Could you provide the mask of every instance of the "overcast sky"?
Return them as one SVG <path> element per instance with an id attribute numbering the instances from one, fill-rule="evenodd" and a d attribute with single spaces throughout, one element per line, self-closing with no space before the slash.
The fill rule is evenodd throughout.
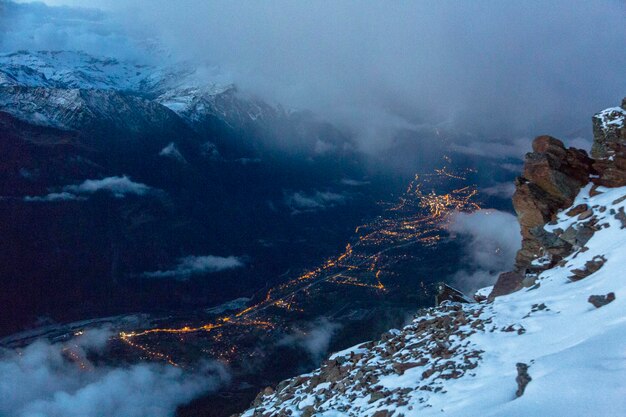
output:
<path id="1" fill-rule="evenodd" d="M 122 57 L 148 59 L 133 45 L 160 44 L 173 58 L 217 66 L 243 90 L 289 107 L 309 109 L 358 133 L 363 147 L 375 149 L 386 143 L 395 129 L 439 126 L 475 135 L 477 139 L 512 141 L 547 133 L 568 139 L 591 136 L 590 117 L 596 111 L 618 104 L 626 93 L 626 2 L 622 0 L 497 2 L 493 1 L 271 1 L 243 2 L 141 0 L 116 1 L 96 0 L 46 0 L 50 6 L 87 6 L 106 10 L 101 14 L 25 5 L 6 23 L 0 48 L 79 49 Z"/>

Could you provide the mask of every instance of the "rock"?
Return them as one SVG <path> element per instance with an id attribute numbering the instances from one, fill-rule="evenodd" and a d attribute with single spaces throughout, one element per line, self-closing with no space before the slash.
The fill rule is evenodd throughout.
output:
<path id="1" fill-rule="evenodd" d="M 583 247 L 588 242 L 595 232 L 595 229 L 587 225 L 579 226 L 575 224 L 567 228 L 559 237 L 559 239 L 567 243 L 573 247 Z"/>
<path id="2" fill-rule="evenodd" d="M 621 225 L 621 229 L 622 229 L 626 228 L 626 214 L 624 210 L 624 207 L 620 207 L 618 211 L 615 215 L 615 218 L 620 221 Z"/>
<path id="3" fill-rule="evenodd" d="M 605 295 L 592 295 L 588 298 L 588 302 L 592 304 L 594 307 L 599 308 L 604 306 L 610 303 L 615 300 L 615 293 L 611 292 Z"/>
<path id="4" fill-rule="evenodd" d="M 306 406 L 302 411 L 302 417 L 311 417 L 315 414 L 315 410 L 313 406 Z"/>
<path id="5" fill-rule="evenodd" d="M 556 242 L 555 238 L 548 235 L 542 227 L 547 223 L 553 220 L 558 210 L 562 209 L 571 205 L 582 186 L 588 183 L 589 175 L 593 172 L 592 161 L 584 151 L 572 148 L 566 149 L 561 141 L 549 136 L 539 136 L 533 142 L 533 152 L 526 155 L 523 176 L 516 180 L 516 190 L 513 197 L 513 204 L 520 223 L 522 238 L 522 247 L 516 257 L 515 271 L 525 273 L 531 266 L 533 260 L 542 256 L 545 249 L 549 250 L 550 246 L 546 239 L 552 242 Z M 579 214 L 585 211 L 588 207 L 573 208 L 572 216 L 580 210 Z M 561 255 L 561 250 L 555 259 L 557 263 Z M 546 269 L 553 265 L 544 265 L 542 269 Z"/>
<path id="6" fill-rule="evenodd" d="M 370 399 L 368 402 L 368 403 L 372 403 L 384 398 L 385 398 L 385 394 L 379 391 L 375 391 L 370 394 Z"/>
<path id="7" fill-rule="evenodd" d="M 603 159 L 611 156 L 614 146 L 623 144 L 626 140 L 625 123 L 626 113 L 623 100 L 622 108 L 616 107 L 606 109 L 594 115 L 592 119 L 594 140 L 592 147 L 591 155 L 595 159 Z"/>
<path id="8" fill-rule="evenodd" d="M 395 363 L 392 365 L 394 369 L 395 372 L 400 375 L 403 375 L 406 370 L 411 369 L 415 367 L 422 366 L 418 363 L 410 362 L 409 363 L 403 362 L 401 363 Z"/>
<path id="9" fill-rule="evenodd" d="M 588 205 L 586 204 L 579 204 L 566 212 L 565 214 L 570 217 L 573 217 L 588 210 Z"/>
<path id="10" fill-rule="evenodd" d="M 491 293 L 489 294 L 488 299 L 491 300 L 498 296 L 509 294 L 522 288 L 522 282 L 525 276 L 517 272 L 506 272 L 499 275 L 498 279 Z"/>
<path id="11" fill-rule="evenodd" d="M 571 271 L 574 275 L 568 277 L 573 281 L 577 281 L 582 279 L 596 272 L 603 266 L 607 259 L 603 256 L 596 256 L 591 260 L 586 262 L 583 269 L 575 269 Z"/>
<path id="12" fill-rule="evenodd" d="M 516 392 L 516 397 L 520 397 L 523 395 L 527 385 L 532 379 L 528 373 L 529 366 L 524 363 L 517 363 L 516 366 L 518 375 L 517 373 L 516 381 L 518 388 Z"/>
<path id="13" fill-rule="evenodd" d="M 387 410 L 378 410 L 380 411 L 376 411 L 372 416 L 373 417 L 391 417 L 391 413 Z"/>
<path id="14" fill-rule="evenodd" d="M 596 161 L 593 166 L 599 175 L 597 179 L 593 179 L 595 184 L 611 187 L 626 186 L 626 111 L 623 100 L 622 107 L 615 107 L 604 110 L 593 116 L 593 128 L 594 140 L 592 148 L 592 156 Z"/>

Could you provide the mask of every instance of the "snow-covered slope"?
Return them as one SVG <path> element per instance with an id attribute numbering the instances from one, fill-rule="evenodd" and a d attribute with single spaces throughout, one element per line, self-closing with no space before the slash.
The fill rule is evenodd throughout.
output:
<path id="1" fill-rule="evenodd" d="M 15 53 L 0 55 L 0 86 L 9 86 L 16 85 L 36 87 L 99 89 L 108 89 L 138 91 L 149 85 L 147 81 L 155 69 L 149 66 L 119 62 L 114 59 L 94 57 L 83 52 L 55 51 L 40 51 L 34 52 L 20 51 Z"/>
<path id="2" fill-rule="evenodd" d="M 55 107 L 58 112 L 74 113 L 78 103 L 72 98 L 79 94 L 77 90 L 109 90 L 142 97 L 169 108 L 191 124 L 201 121 L 208 117 L 223 119 L 228 125 L 237 125 L 244 121 L 253 121 L 265 117 L 276 117 L 277 109 L 259 101 L 240 98 L 232 84 L 218 82 L 215 75 L 211 76 L 211 72 L 182 64 L 160 67 L 120 61 L 104 57 L 97 57 L 78 51 L 20 51 L 15 53 L 0 54 L 0 109 L 29 122 L 58 127 L 65 127 L 63 120 L 47 117 L 40 107 Z M 16 87 L 38 90 L 36 94 L 28 93 L 29 97 L 15 97 Z M 40 94 L 45 90 L 50 90 L 50 94 Z"/>
<path id="3" fill-rule="evenodd" d="M 591 184 L 581 190 L 573 206 L 587 205 L 588 211 L 560 211 L 556 222 L 546 227 L 548 231 L 566 230 L 570 225 L 591 227 L 596 231 L 584 247 L 579 248 L 557 266 L 542 273 L 532 286 L 488 302 L 468 304 L 447 304 L 424 311 L 407 327 L 384 334 L 381 341 L 365 343 L 335 354 L 316 371 L 284 381 L 274 390 L 267 388 L 243 416 L 404 416 L 622 416 L 626 415 L 626 217 L 626 187 L 594 189 L 590 198 Z"/>

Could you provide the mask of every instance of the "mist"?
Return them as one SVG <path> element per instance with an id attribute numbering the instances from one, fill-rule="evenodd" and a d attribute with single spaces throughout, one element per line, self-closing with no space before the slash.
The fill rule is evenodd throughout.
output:
<path id="1" fill-rule="evenodd" d="M 222 365 L 210 362 L 199 365 L 195 371 L 184 371 L 173 366 L 150 363 L 114 367 L 90 361 L 89 357 L 103 350 L 112 333 L 106 329 L 92 329 L 68 342 L 53 344 L 40 340 L 22 349 L 9 350 L 5 349 L 0 350 L 0 415 L 8 417 L 29 417 L 33 416 L 62 417 L 112 417 L 116 416 L 135 417 L 169 417 L 175 415 L 176 408 L 201 394 L 214 391 L 229 382 L 229 375 Z"/>
<path id="2" fill-rule="evenodd" d="M 421 1 L 417 2 L 329 1 L 301 2 L 278 1 L 250 2 L 210 2 L 190 0 L 182 5 L 162 0 L 117 2 L 101 0 L 79 2 L 101 11 L 71 8 L 76 1 L 49 0 L 50 7 L 21 4 L 20 16 L 30 16 L 13 21 L 0 44 L 2 50 L 19 48 L 20 41 L 33 49 L 39 43 L 43 49 L 88 49 L 97 44 L 101 53 L 145 59 L 146 44 L 166 52 L 171 60 L 219 69 L 219 80 L 234 82 L 242 92 L 291 109 L 307 109 L 353 134 L 361 150 L 374 152 L 391 146 L 399 131 L 416 132 L 414 140 L 432 140 L 421 133 L 425 127 L 447 132 L 451 137 L 468 137 L 478 144 L 488 140 L 518 149 L 517 143 L 546 132 L 570 141 L 588 140 L 591 135 L 589 119 L 593 113 L 619 101 L 626 92 L 626 47 L 626 3 L 619 0 L 585 2 L 551 1 L 501 2 Z M 52 19 L 38 26 L 36 17 L 52 13 L 67 19 L 71 9 L 77 16 L 54 37 L 44 36 L 56 20 Z M 10 36 L 19 26 L 30 31 L 28 36 Z"/>
<path id="3" fill-rule="evenodd" d="M 626 3 L 614 0 L 572 3 L 565 1 L 490 2 L 484 1 L 355 2 L 213 2 L 191 1 L 183 7 L 160 0 L 151 3 L 135 2 L 128 8 L 158 29 L 160 39 L 181 58 L 220 66 L 243 90 L 289 107 L 308 109 L 355 133 L 363 150 L 376 150 L 389 144 L 397 130 L 417 130 L 426 125 L 475 136 L 477 140 L 493 139 L 507 141 L 548 132 L 567 139 L 590 135 L 590 118 L 593 113 L 620 101 L 626 90 L 626 25 Z"/>
<path id="4" fill-rule="evenodd" d="M 464 253 L 464 268 L 456 272 L 450 279 L 458 288 L 470 294 L 479 289 L 494 284 L 499 274 L 511 270 L 514 264 L 515 256 L 521 245 L 520 227 L 516 217 L 509 213 L 491 209 L 483 209 L 470 213 L 453 213 L 446 227 L 448 231 L 455 236 L 460 237 Z"/>

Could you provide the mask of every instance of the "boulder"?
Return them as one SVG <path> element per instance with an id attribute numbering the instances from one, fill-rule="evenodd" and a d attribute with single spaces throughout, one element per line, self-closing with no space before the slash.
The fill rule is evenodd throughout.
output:
<path id="1" fill-rule="evenodd" d="M 522 288 L 522 282 L 524 278 L 524 275 L 518 272 L 514 271 L 510 272 L 501 273 L 491 293 L 489 294 L 488 299 L 491 300 L 498 296 L 509 294 L 518 290 Z"/>
<path id="2" fill-rule="evenodd" d="M 599 308 L 604 306 L 610 303 L 615 300 L 615 293 L 611 292 L 605 295 L 592 295 L 588 298 L 588 302 L 592 304 L 594 307 Z"/>

